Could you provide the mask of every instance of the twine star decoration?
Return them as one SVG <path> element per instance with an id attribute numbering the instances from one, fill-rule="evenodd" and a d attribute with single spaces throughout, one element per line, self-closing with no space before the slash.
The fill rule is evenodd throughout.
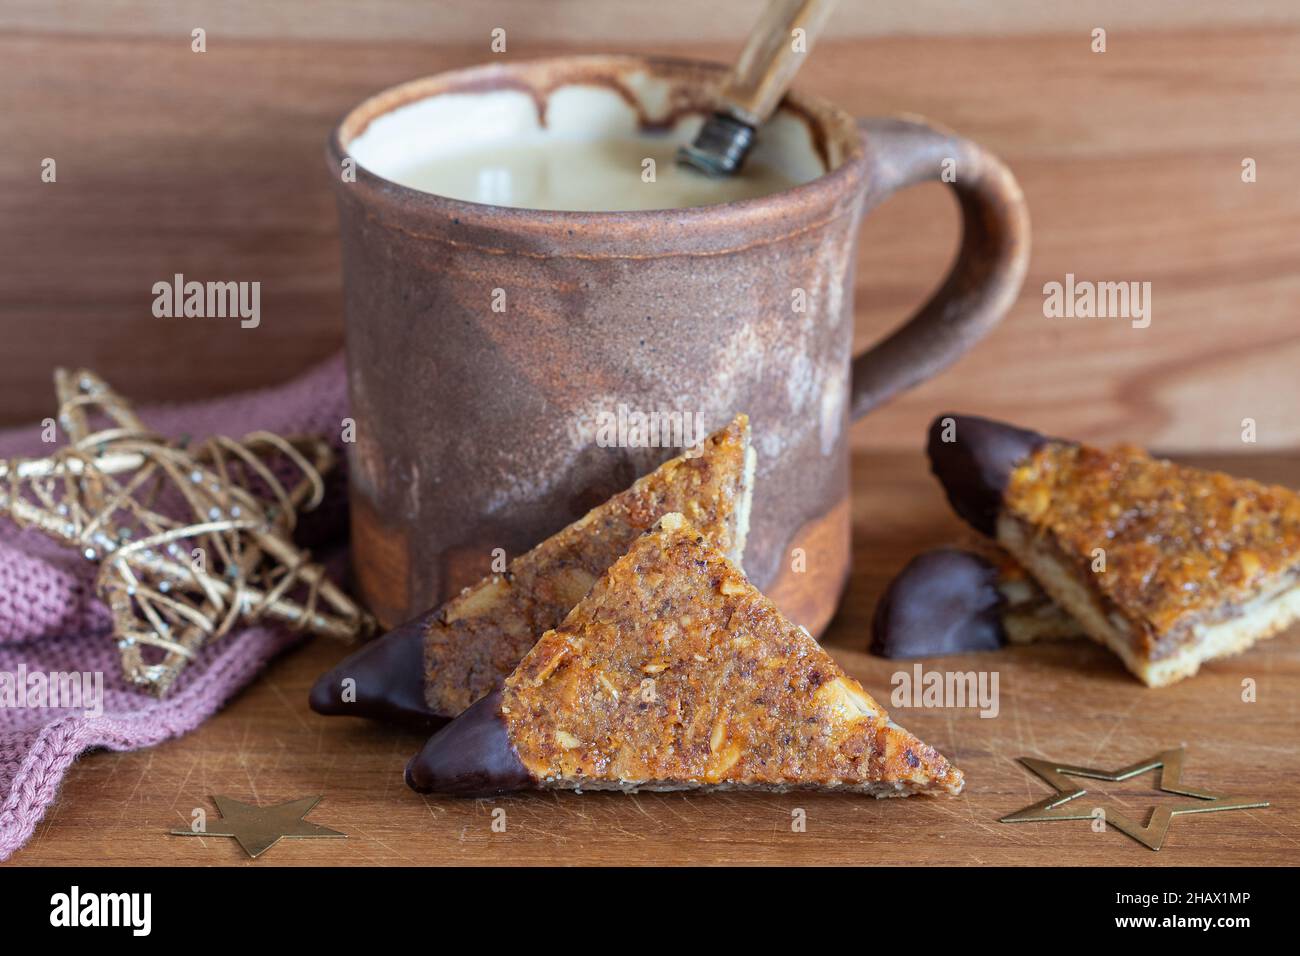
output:
<path id="1" fill-rule="evenodd" d="M 1181 747 L 1164 751 L 1115 772 L 1058 763 L 1037 758 L 1021 757 L 1020 762 L 1058 791 L 1041 801 L 1002 818 L 1001 823 L 1016 823 L 1052 820 L 1079 820 L 1092 818 L 1093 810 L 1081 804 L 1066 805 L 1089 792 L 1069 781 L 1068 776 L 1083 777 L 1111 782 L 1120 782 L 1157 768 L 1161 770 L 1158 787 L 1161 791 L 1193 798 L 1189 801 L 1155 806 L 1145 827 L 1120 812 L 1107 811 L 1104 818 L 1107 823 L 1154 851 L 1158 851 L 1162 846 L 1174 815 L 1269 807 L 1268 801 L 1252 798 L 1223 796 L 1185 786 L 1181 782 L 1184 751 Z"/>
<path id="2" fill-rule="evenodd" d="M 99 563 L 95 591 L 109 607 L 126 679 L 162 697 L 204 644 L 223 636 L 235 626 L 267 619 L 313 634 L 349 638 L 368 636 L 376 627 L 372 618 L 336 587 L 291 539 L 298 511 L 318 506 L 324 494 L 323 474 L 333 465 L 333 453 L 323 438 L 286 438 L 259 430 L 239 441 L 216 435 L 191 448 L 187 437 L 169 441 L 146 427 L 127 402 L 91 371 L 55 372 L 59 426 L 68 440 L 48 457 L 0 460 L 0 511 L 21 527 L 31 526 Z M 290 488 L 277 476 L 288 469 L 299 476 Z"/>
<path id="3" fill-rule="evenodd" d="M 321 796 L 312 796 L 272 806 L 262 807 L 215 794 L 212 799 L 221 815 L 215 828 L 173 830 L 170 835 L 226 837 L 234 838 L 251 858 L 256 858 L 284 838 L 346 838 L 346 834 L 302 819 L 322 800 Z"/>

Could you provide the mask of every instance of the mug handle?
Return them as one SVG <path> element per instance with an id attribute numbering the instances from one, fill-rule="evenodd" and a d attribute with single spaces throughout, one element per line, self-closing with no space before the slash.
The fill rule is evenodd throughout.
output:
<path id="1" fill-rule="evenodd" d="M 872 207 L 901 189 L 923 182 L 942 181 L 946 167 L 954 172 L 950 185 L 959 200 L 964 231 L 959 253 L 943 284 L 901 327 L 854 359 L 850 415 L 856 420 L 883 403 L 936 374 L 972 347 L 1002 319 L 1022 286 L 1028 262 L 1030 233 L 1028 212 L 1021 189 L 1004 163 L 980 146 L 953 133 L 908 117 L 860 119 L 859 128 L 865 137 L 869 168 L 867 190 Z"/>

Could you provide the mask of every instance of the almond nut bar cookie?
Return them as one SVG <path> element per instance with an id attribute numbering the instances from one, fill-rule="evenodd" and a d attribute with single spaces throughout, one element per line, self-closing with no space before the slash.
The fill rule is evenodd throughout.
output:
<path id="1" fill-rule="evenodd" d="M 490 575 L 442 605 L 374 641 L 322 676 L 311 692 L 311 707 L 322 714 L 374 717 L 428 726 L 458 715 L 507 676 L 540 635 L 559 624 L 611 564 L 666 512 L 686 514 L 708 541 L 740 563 L 748 529 L 754 459 L 747 416 L 741 414 L 698 447 L 672 459 L 512 562 L 503 573 Z M 353 700 L 345 698 L 345 681 L 352 679 Z"/>
<path id="2" fill-rule="evenodd" d="M 773 604 L 748 582 L 740 568 L 681 516 L 672 513 L 636 541 L 557 628 L 544 634 L 502 686 L 435 735 L 407 767 L 407 782 L 418 791 L 477 796 L 530 788 L 579 790 L 794 789 L 844 790 L 881 797 L 962 790 L 963 776 L 943 756 L 892 722 L 886 712 L 801 628 L 785 620 Z"/>
<path id="3" fill-rule="evenodd" d="M 1102 450 L 976 417 L 947 415 L 932 424 L 928 447 L 932 467 L 958 514 L 1009 552 L 1088 635 L 1118 654 L 1130 671 L 1150 686 L 1165 686 L 1196 673 L 1203 662 L 1237 653 L 1284 629 L 1300 617 L 1300 495 L 1291 490 L 1160 460 L 1131 445 Z"/>

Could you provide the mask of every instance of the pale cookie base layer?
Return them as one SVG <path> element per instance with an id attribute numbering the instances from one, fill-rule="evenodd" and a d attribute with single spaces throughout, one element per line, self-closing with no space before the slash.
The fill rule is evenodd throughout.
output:
<path id="1" fill-rule="evenodd" d="M 1062 641 L 1086 637 L 1086 632 L 1071 616 L 1058 606 L 1053 606 L 1041 611 L 1023 611 L 1012 608 L 1004 611 L 1002 622 L 1007 641 L 1016 645 L 1025 645 L 1043 642 Z"/>
<path id="2" fill-rule="evenodd" d="M 1152 662 L 1133 649 L 1126 622 L 1116 623 L 1105 613 L 1089 587 L 1060 560 L 1048 543 L 1034 537 L 1033 532 L 1005 513 L 998 518 L 997 539 L 1036 579 L 1043 590 L 1076 619 L 1085 633 L 1117 654 L 1128 669 L 1150 687 L 1167 686 L 1195 674 L 1203 662 L 1240 653 L 1258 641 L 1271 637 L 1300 619 L 1300 583 L 1289 576 L 1287 582 L 1256 598 L 1229 618 L 1196 626 L 1193 638 L 1168 657 Z"/>
<path id="3" fill-rule="evenodd" d="M 949 793 L 955 795 L 963 788 L 950 789 L 943 787 L 926 788 L 910 787 L 903 783 L 886 783 L 795 785 L 740 784 L 736 783 L 712 784 L 702 782 L 661 781 L 627 782 L 601 780 L 562 779 L 546 781 L 541 784 L 543 788 L 552 790 L 589 791 L 618 791 L 631 794 L 642 792 L 670 792 L 694 790 L 711 792 L 738 791 L 781 793 L 801 791 L 846 792 L 875 797 L 879 799 L 910 796 L 923 793 Z"/>

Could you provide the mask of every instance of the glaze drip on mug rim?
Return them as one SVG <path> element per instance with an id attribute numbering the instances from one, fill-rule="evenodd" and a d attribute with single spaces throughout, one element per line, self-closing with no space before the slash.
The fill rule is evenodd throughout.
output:
<path id="1" fill-rule="evenodd" d="M 673 159 L 678 147 L 693 140 L 705 117 L 697 110 L 664 108 L 672 99 L 671 80 L 639 72 L 615 86 L 586 81 L 565 83 L 541 95 L 512 87 L 468 92 L 453 90 L 411 100 L 373 118 L 347 145 L 348 152 L 362 167 L 387 180 L 425 193 L 476 203 L 552 211 L 618 211 L 685 208 L 758 198 L 818 179 L 826 172 L 811 126 L 796 110 L 783 109 L 764 127 L 752 156 L 740 176 L 716 181 L 678 168 Z"/>

